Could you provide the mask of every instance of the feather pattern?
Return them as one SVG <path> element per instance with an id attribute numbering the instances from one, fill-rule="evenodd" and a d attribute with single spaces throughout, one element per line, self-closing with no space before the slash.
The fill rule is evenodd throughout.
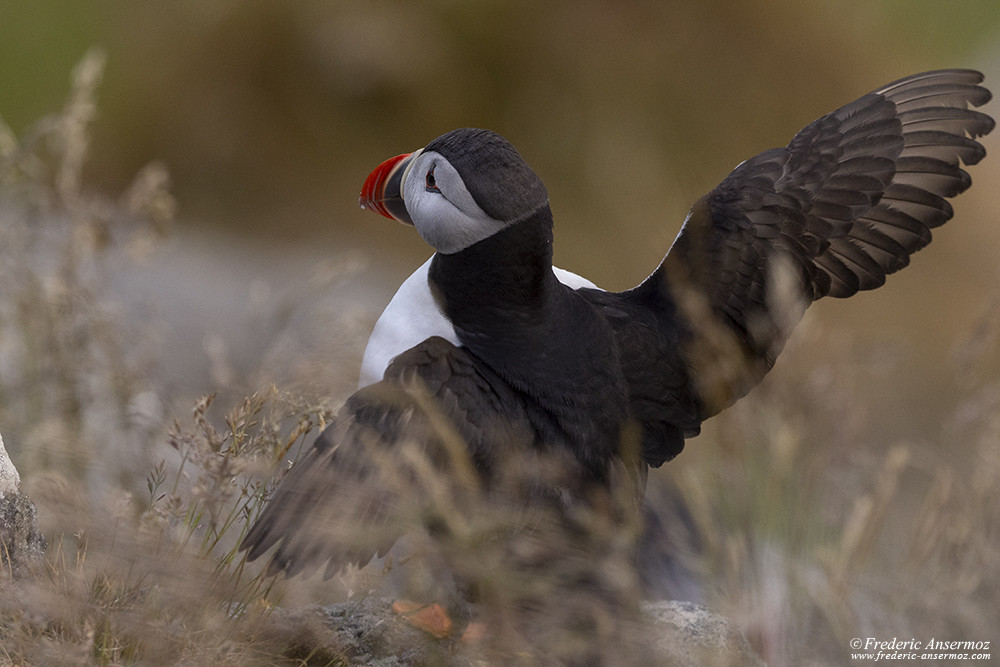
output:
<path id="1" fill-rule="evenodd" d="M 812 122 L 783 147 L 765 151 L 737 166 L 717 187 L 695 203 L 663 262 L 641 285 L 621 293 L 569 288 L 556 280 L 551 267 L 552 221 L 543 184 L 505 140 L 485 130 L 457 130 L 440 137 L 426 147 L 457 170 L 480 209 L 504 223 L 497 232 L 452 254 L 438 253 L 428 265 L 428 300 L 446 318 L 457 343 L 432 336 L 394 358 L 381 381 L 356 392 L 309 452 L 289 472 L 241 544 L 252 560 L 273 549 L 270 569 L 291 574 L 325 564 L 328 575 L 347 562 L 363 563 L 386 550 L 409 525 L 441 530 L 441 515 L 458 512 L 464 497 L 497 489 L 531 503 L 589 502 L 613 485 L 618 468 L 640 493 L 646 470 L 676 456 L 705 420 L 745 394 L 769 371 L 808 304 L 827 295 L 841 298 L 878 287 L 932 239 L 932 231 L 954 215 L 949 201 L 972 183 L 965 169 L 986 155 L 977 139 L 995 127 L 992 118 L 974 109 L 990 99 L 979 72 L 942 70 L 902 78 Z M 428 468 L 453 481 L 445 494 L 427 478 Z M 421 218 L 409 211 L 419 232 Z"/>
<path id="2" fill-rule="evenodd" d="M 883 285 L 887 275 L 906 267 L 912 254 L 931 242 L 931 231 L 953 217 L 950 199 L 966 190 L 972 182 L 963 166 L 976 164 L 986 152 L 976 139 L 994 129 L 993 119 L 973 109 L 991 99 L 980 73 L 968 70 L 943 70 L 911 76 L 889 84 L 817 120 L 796 134 L 786 148 L 769 150 L 739 165 L 724 181 L 697 204 L 660 268 L 639 289 L 670 293 L 664 297 L 686 305 L 690 372 L 696 378 L 716 378 L 700 388 L 704 417 L 714 414 L 747 392 L 767 372 L 806 305 L 824 295 L 842 298 Z M 712 329 L 736 340 L 727 354 L 705 330 Z M 794 291 L 776 289 L 781 280 L 798 285 Z"/>

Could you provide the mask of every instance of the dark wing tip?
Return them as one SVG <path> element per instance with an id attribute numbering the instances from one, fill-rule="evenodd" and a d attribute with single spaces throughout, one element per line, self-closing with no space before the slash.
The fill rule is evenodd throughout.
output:
<path id="1" fill-rule="evenodd" d="M 908 265 L 911 255 L 931 242 L 931 230 L 949 220 L 954 213 L 949 199 L 971 187 L 971 177 L 962 167 L 979 163 L 987 151 L 976 139 L 994 130 L 995 120 L 977 109 L 992 98 L 980 72 L 964 68 L 917 73 L 890 83 L 814 121 L 796 134 L 786 148 L 768 151 L 739 165 L 720 185 L 695 205 L 662 265 L 640 288 L 669 282 L 668 295 L 692 291 L 709 306 L 708 310 L 734 334 L 748 358 L 734 365 L 744 388 L 753 385 L 768 369 L 801 312 L 772 298 L 773 265 L 791 266 L 786 281 L 806 303 L 824 296 L 845 297 L 883 285 L 888 275 Z M 690 371 L 695 376 L 711 375 L 711 361 Z"/>
<path id="2" fill-rule="evenodd" d="M 892 103 L 904 145 L 895 160 L 893 173 L 873 206 L 846 229 L 845 240 L 875 263 L 867 266 L 853 250 L 842 243 L 831 244 L 828 257 L 816 260 L 826 270 L 847 268 L 858 275 L 857 283 L 835 279 L 829 295 L 846 298 L 857 291 L 875 288 L 884 283 L 885 276 L 907 266 L 910 256 L 931 242 L 930 230 L 943 224 L 953 216 L 954 211 L 949 200 L 971 187 L 971 177 L 960 165 L 975 165 L 985 156 L 986 150 L 976 139 L 994 130 L 995 122 L 988 114 L 973 110 L 991 100 L 991 92 L 980 84 L 985 80 L 981 72 L 968 69 L 947 69 L 914 74 L 891 83 L 870 94 Z"/>
<path id="3" fill-rule="evenodd" d="M 277 539 L 271 536 L 271 522 L 258 520 L 251 528 L 241 541 L 237 550 L 246 552 L 246 557 L 248 561 L 253 561 L 260 557 L 274 545 Z"/>

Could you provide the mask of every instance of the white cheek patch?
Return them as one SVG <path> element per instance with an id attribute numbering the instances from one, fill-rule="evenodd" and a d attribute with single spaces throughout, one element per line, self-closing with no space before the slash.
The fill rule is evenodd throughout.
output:
<path id="1" fill-rule="evenodd" d="M 403 185 L 403 200 L 418 233 L 427 243 L 443 254 L 454 254 L 490 236 L 505 227 L 507 223 L 493 219 L 478 206 L 456 170 L 435 151 L 421 153 L 411 164 Z M 427 172 L 433 166 L 437 186 L 440 192 L 428 191 L 426 185 Z"/>

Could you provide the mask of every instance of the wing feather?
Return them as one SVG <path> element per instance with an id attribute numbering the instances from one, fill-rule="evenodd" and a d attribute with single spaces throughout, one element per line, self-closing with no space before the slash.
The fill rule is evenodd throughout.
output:
<path id="1" fill-rule="evenodd" d="M 440 524 L 434 513 L 442 508 L 429 501 L 476 490 L 484 473 L 511 447 L 533 442 L 533 432 L 518 395 L 467 351 L 435 336 L 401 354 L 387 369 L 384 380 L 356 392 L 338 414 L 336 422 L 322 433 L 309 452 L 290 469 L 241 543 L 251 561 L 274 549 L 268 568 L 269 573 L 285 572 L 288 576 L 325 566 L 324 574 L 329 577 L 347 563 L 365 564 L 375 555 L 383 555 L 401 534 L 414 527 Z M 427 480 L 422 461 L 441 473 Z"/>
<path id="2" fill-rule="evenodd" d="M 971 70 L 941 70 L 899 79 L 820 118 L 797 133 L 786 148 L 769 150 L 739 165 L 723 182 L 695 205 L 659 270 L 635 290 L 643 294 L 658 292 L 665 301 L 676 305 L 686 337 L 687 376 L 696 379 L 704 419 L 730 404 L 757 383 L 769 369 L 808 303 L 824 296 L 845 297 L 884 285 L 886 276 L 906 266 L 912 254 L 931 242 L 931 231 L 953 217 L 950 199 L 966 190 L 972 182 L 963 166 L 978 163 L 986 151 L 976 139 L 993 130 L 994 120 L 974 109 L 991 99 L 979 73 Z"/>

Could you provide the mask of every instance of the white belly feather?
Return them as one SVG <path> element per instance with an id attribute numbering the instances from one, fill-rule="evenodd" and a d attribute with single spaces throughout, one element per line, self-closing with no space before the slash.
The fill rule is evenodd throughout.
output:
<path id="1" fill-rule="evenodd" d="M 359 388 L 369 385 L 381 380 L 388 365 L 394 357 L 432 336 L 440 336 L 456 345 L 460 345 L 453 326 L 440 311 L 431 294 L 427 279 L 432 256 L 405 280 L 380 316 L 368 341 L 362 361 L 359 383 Z M 560 282 L 574 289 L 587 288 L 597 288 L 591 281 L 568 271 L 553 266 L 553 271 Z"/>

